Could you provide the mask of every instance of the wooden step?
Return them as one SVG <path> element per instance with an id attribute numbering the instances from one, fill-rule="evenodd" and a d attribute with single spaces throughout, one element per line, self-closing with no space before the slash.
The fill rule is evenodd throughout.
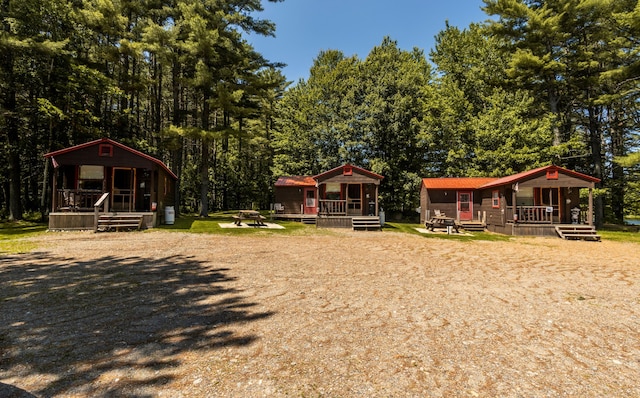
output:
<path id="1" fill-rule="evenodd" d="M 310 225 L 315 225 L 316 223 L 316 217 L 302 217 L 301 220 L 302 223 Z"/>
<path id="2" fill-rule="evenodd" d="M 142 227 L 144 216 L 137 214 L 104 214 L 99 216 L 97 225 L 96 226 L 96 231 L 111 231 L 130 230 L 134 229 L 139 231 Z"/>
<path id="3" fill-rule="evenodd" d="M 460 221 L 459 223 L 459 227 L 460 227 L 467 231 L 472 231 L 481 232 L 485 230 L 486 226 L 484 223 L 477 221 Z"/>
<path id="4" fill-rule="evenodd" d="M 374 229 L 381 229 L 382 227 L 380 223 L 380 219 L 377 217 L 352 217 L 352 227 L 354 230 L 359 229 L 367 229 L 365 230 Z"/>
<path id="5" fill-rule="evenodd" d="M 569 240 L 583 240 L 600 241 L 601 237 L 597 233 L 597 232 L 593 226 L 585 225 L 563 225 L 559 226 L 555 226 L 556 231 L 561 238 Z"/>

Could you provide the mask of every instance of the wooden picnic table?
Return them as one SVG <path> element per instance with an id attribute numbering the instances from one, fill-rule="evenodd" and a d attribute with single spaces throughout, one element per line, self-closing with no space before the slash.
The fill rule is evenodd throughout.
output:
<path id="1" fill-rule="evenodd" d="M 263 216 L 257 211 L 255 210 L 240 210 L 236 216 L 233 216 L 235 226 L 236 225 L 240 227 L 242 220 L 255 220 L 255 226 L 264 226 L 264 220 L 267 218 Z"/>
<path id="2" fill-rule="evenodd" d="M 439 216 L 434 216 L 429 220 L 425 222 L 425 227 L 429 230 L 434 231 L 434 228 L 443 228 L 448 229 L 448 227 L 452 227 L 457 234 L 459 231 L 459 226 L 453 218 L 441 215 Z"/>

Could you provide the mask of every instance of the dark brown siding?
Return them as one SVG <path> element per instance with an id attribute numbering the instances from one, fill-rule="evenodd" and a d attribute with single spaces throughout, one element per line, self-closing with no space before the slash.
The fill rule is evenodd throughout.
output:
<path id="1" fill-rule="evenodd" d="M 420 191 L 420 224 L 424 224 L 426 220 L 426 212 L 429 206 L 428 200 L 427 189 L 423 186 Z"/>
<path id="2" fill-rule="evenodd" d="M 486 212 L 486 223 L 499 226 L 504 226 L 505 222 L 505 214 L 506 206 L 510 204 L 511 200 L 510 193 L 508 195 L 504 187 L 480 191 L 476 191 L 475 194 L 481 198 L 481 204 L 479 208 L 480 212 Z M 492 195 L 494 190 L 498 190 L 500 197 L 500 208 L 493 208 Z"/>
<path id="3" fill-rule="evenodd" d="M 113 145 L 113 156 L 98 156 L 99 145 L 95 145 L 89 147 L 80 149 L 55 156 L 56 161 L 60 164 L 85 165 L 99 165 L 111 167 L 124 167 L 152 169 L 155 163 L 150 160 Z"/>
<path id="4" fill-rule="evenodd" d="M 585 188 L 589 187 L 593 185 L 593 183 L 574 177 L 561 173 L 560 172 L 557 179 L 553 180 L 549 180 L 546 178 L 546 174 L 524 181 L 520 181 L 518 184 L 522 187 L 539 187 L 543 188 L 564 187 L 581 187 Z"/>
<path id="5" fill-rule="evenodd" d="M 428 193 L 428 198 L 429 204 L 430 216 L 434 216 L 434 210 L 439 210 L 447 215 L 447 216 L 455 218 L 457 217 L 457 191 L 453 190 L 429 190 Z"/>
<path id="6" fill-rule="evenodd" d="M 303 204 L 304 193 L 303 192 L 305 187 L 275 187 L 275 203 L 281 203 L 284 207 L 284 214 L 301 214 L 301 207 Z"/>

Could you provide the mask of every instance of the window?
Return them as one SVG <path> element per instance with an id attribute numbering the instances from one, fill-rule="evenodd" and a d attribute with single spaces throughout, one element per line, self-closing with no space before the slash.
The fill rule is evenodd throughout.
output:
<path id="1" fill-rule="evenodd" d="M 495 190 L 493 191 L 492 192 L 492 208 L 499 208 L 500 206 L 500 201 L 499 190 Z"/>
<path id="2" fill-rule="evenodd" d="M 340 200 L 342 195 L 341 194 L 341 184 L 339 183 L 327 183 L 325 187 L 325 199 L 330 200 Z"/>
<path id="3" fill-rule="evenodd" d="M 113 146 L 109 144 L 100 144 L 99 147 L 99 156 L 102 157 L 112 157 L 113 155 Z"/>
<path id="4" fill-rule="evenodd" d="M 103 186 L 104 172 L 104 166 L 84 165 L 79 166 L 78 181 L 78 188 L 86 190 L 102 190 Z"/>

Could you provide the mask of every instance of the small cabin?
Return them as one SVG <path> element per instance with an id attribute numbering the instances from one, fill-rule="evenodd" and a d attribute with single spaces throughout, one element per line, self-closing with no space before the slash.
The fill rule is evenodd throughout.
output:
<path id="1" fill-rule="evenodd" d="M 512 235 L 525 235 L 556 236 L 556 226 L 580 224 L 593 226 L 593 190 L 599 179 L 555 165 L 551 165 L 501 178 L 423 178 L 420 191 L 420 219 L 423 224 L 437 212 L 453 218 L 459 223 L 480 224 L 489 231 Z M 586 204 L 580 203 L 580 189 L 588 189 L 588 200 Z"/>
<path id="2" fill-rule="evenodd" d="M 174 208 L 177 177 L 162 161 L 110 139 L 105 138 L 48 153 L 43 156 L 50 159 L 54 168 L 52 183 L 52 204 L 49 220 L 49 229 L 94 229 L 95 222 L 96 203 L 100 202 L 100 211 L 104 213 L 121 213 L 139 214 L 143 219 L 145 227 L 152 227 L 161 223 L 165 210 Z"/>
<path id="3" fill-rule="evenodd" d="M 315 220 L 317 225 L 321 227 L 353 227 L 354 219 L 366 223 L 368 219 L 380 221 L 380 213 L 378 197 L 380 184 L 384 177 L 380 175 L 356 166 L 346 164 L 314 176 L 285 176 L 278 179 L 275 185 L 275 200 L 274 209 L 276 213 L 276 217 L 286 219 Z"/>
<path id="4" fill-rule="evenodd" d="M 317 193 L 316 182 L 312 176 L 282 176 L 276 181 L 274 190 L 275 196 L 275 202 L 274 209 L 276 214 L 303 215 L 317 216 Z"/>

